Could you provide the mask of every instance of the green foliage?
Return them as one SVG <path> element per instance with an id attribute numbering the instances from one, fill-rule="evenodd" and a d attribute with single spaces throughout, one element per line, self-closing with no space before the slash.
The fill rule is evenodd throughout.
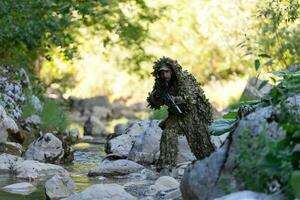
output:
<path id="1" fill-rule="evenodd" d="M 69 120 L 64 108 L 62 104 L 57 100 L 52 99 L 48 98 L 46 98 L 42 101 L 43 103 L 43 108 L 40 114 L 42 125 L 41 123 L 41 128 L 44 132 L 49 131 L 59 131 L 61 132 L 65 130 L 69 124 Z"/>
<path id="2" fill-rule="evenodd" d="M 288 147 L 282 147 L 281 144 L 268 137 L 265 133 L 261 133 L 256 137 L 251 137 L 249 132 L 245 131 L 240 138 L 240 151 L 238 157 L 239 168 L 234 173 L 239 177 L 243 179 L 246 188 L 252 190 L 260 192 L 271 193 L 276 192 L 283 189 L 287 190 L 286 185 L 287 185 L 293 169 L 291 162 L 291 149 Z"/>
<path id="3" fill-rule="evenodd" d="M 0 33 L 0 41 L 1 45 L 0 50 L 0 62 L 6 64 L 13 64 L 17 66 L 30 64 L 40 55 L 45 55 L 53 47 L 60 47 L 62 51 L 64 51 L 65 55 L 72 56 L 72 52 L 74 49 L 70 47 L 74 40 L 70 32 L 67 31 L 69 26 L 73 23 L 71 10 L 72 5 L 66 1 L 58 1 L 54 0 L 50 1 L 44 1 L 40 0 L 34 1 L 30 0 L 14 1 L 4 0 L 0 2 L 0 24 L 1 28 Z"/>
<path id="4" fill-rule="evenodd" d="M 248 46 L 252 54 L 256 55 L 257 58 L 266 58 L 271 59 L 264 64 L 268 66 L 273 64 L 276 64 L 285 67 L 289 66 L 295 63 L 299 62 L 300 48 L 299 40 L 300 42 L 299 22 L 300 4 L 298 0 L 272 0 L 270 1 L 260 1 L 257 7 L 258 7 L 257 13 L 258 17 L 258 30 L 256 35 L 249 37 L 253 40 L 252 45 Z M 262 53 L 263 52 L 268 52 L 268 54 Z"/>
<path id="5" fill-rule="evenodd" d="M 32 101 L 29 100 L 27 101 L 23 104 L 21 109 L 22 111 L 22 119 L 24 119 L 24 120 L 28 117 L 34 114 L 36 114 L 36 111 L 33 104 L 32 105 Z"/>
<path id="6" fill-rule="evenodd" d="M 272 88 L 271 92 L 263 98 L 263 101 L 268 102 L 272 102 L 273 105 L 275 105 L 286 99 L 288 97 L 293 96 L 300 93 L 300 72 L 299 70 L 297 71 L 273 71 L 272 74 L 276 76 L 282 78 L 277 81 L 277 86 Z"/>
<path id="7" fill-rule="evenodd" d="M 291 185 L 296 198 L 300 198 L 300 170 L 296 170 L 298 171 L 294 171 L 291 177 L 290 183 Z"/>
<path id="8" fill-rule="evenodd" d="M 143 0 L 127 1 L 120 1 L 116 0 L 106 1 L 88 1 L 66 0 L 22 0 L 18 1 L 4 0 L 0 2 L 0 44 L 0 63 L 5 64 L 12 64 L 16 66 L 25 66 L 32 69 L 33 62 L 40 58 L 51 60 L 54 54 L 60 53 L 63 58 L 69 60 L 77 56 L 77 48 L 79 44 L 79 39 L 86 36 L 80 30 L 85 27 L 92 27 L 93 34 L 101 35 L 102 42 L 105 47 L 118 45 L 135 50 L 139 48 L 147 36 L 147 26 L 158 18 L 160 11 L 149 7 Z"/>
<path id="9" fill-rule="evenodd" d="M 168 107 L 166 106 L 161 106 L 160 109 L 156 110 L 152 110 L 149 117 L 150 120 L 160 120 L 165 119 L 168 115 L 168 109 L 167 111 Z"/>
<path id="10" fill-rule="evenodd" d="M 261 100 L 256 101 L 244 102 L 244 103 L 258 107 L 272 105 L 281 109 L 276 116 L 276 121 L 282 129 L 286 132 L 286 136 L 280 140 L 276 141 L 270 138 L 267 133 L 262 132 L 256 137 L 251 137 L 251 133 L 246 130 L 242 133 L 239 133 L 240 139 L 239 143 L 240 145 L 238 157 L 239 166 L 234 173 L 244 182 L 247 189 L 253 190 L 261 192 L 271 193 L 280 191 L 287 195 L 291 199 L 299 196 L 298 190 L 299 188 L 299 167 L 300 159 L 299 152 L 292 152 L 300 141 L 300 126 L 298 113 L 299 111 L 299 104 L 294 107 L 288 107 L 285 102 L 287 98 L 300 94 L 300 71 L 273 71 L 272 73 L 278 80 L 269 93 L 264 96 Z M 237 122 L 237 113 L 234 111 L 223 116 L 223 119 L 218 120 L 213 123 L 210 128 L 211 133 L 219 135 L 226 132 L 234 130 L 234 126 Z"/>

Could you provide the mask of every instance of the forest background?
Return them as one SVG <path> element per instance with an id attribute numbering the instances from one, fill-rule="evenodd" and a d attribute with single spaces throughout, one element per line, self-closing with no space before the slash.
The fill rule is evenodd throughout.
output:
<path id="1" fill-rule="evenodd" d="M 219 111 L 238 100 L 246 84 L 248 78 L 261 73 L 260 77 L 267 79 L 264 73 L 274 69 L 283 69 L 299 60 L 300 53 L 299 4 L 298 0 L 272 0 L 268 1 L 248 0 L 227 0 L 223 1 L 213 0 L 174 0 L 150 1 L 146 0 L 120 1 L 88 1 L 28 0 L 18 1 L 2 0 L 0 4 L 0 26 L 0 63 L 28 69 L 37 82 L 41 83 L 47 88 L 58 90 L 62 93 L 64 97 L 73 96 L 84 98 L 99 95 L 107 95 L 111 101 L 121 99 L 129 103 L 144 100 L 152 86 L 153 80 L 150 75 L 153 61 L 163 56 L 167 56 L 176 59 L 186 69 L 196 76 L 200 83 L 204 85 L 205 93 Z"/>

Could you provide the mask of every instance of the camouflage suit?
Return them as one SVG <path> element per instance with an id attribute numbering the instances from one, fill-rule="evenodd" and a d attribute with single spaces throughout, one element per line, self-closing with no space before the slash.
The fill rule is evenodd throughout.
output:
<path id="1" fill-rule="evenodd" d="M 187 140 L 192 151 L 197 159 L 201 159 L 209 155 L 214 149 L 214 147 L 210 140 L 208 129 L 209 124 L 212 122 L 212 108 L 205 96 L 199 84 L 191 74 L 186 71 L 182 71 L 181 67 L 176 61 L 169 58 L 164 57 L 154 63 L 152 75 L 155 77 L 155 83 L 152 91 L 149 95 L 147 99 L 150 108 L 158 109 L 163 105 L 167 105 L 169 114 L 167 118 L 160 123 L 160 126 L 163 130 L 160 145 L 160 157 L 156 164 L 158 170 L 165 168 L 171 168 L 175 166 L 177 157 L 178 147 L 178 134 L 184 134 L 187 138 Z M 172 70 L 172 77 L 170 86 L 166 89 L 165 89 L 159 76 L 159 69 L 166 66 Z M 171 104 L 162 97 L 161 90 L 167 90 L 181 110 L 182 110 L 183 114 L 179 114 Z"/>

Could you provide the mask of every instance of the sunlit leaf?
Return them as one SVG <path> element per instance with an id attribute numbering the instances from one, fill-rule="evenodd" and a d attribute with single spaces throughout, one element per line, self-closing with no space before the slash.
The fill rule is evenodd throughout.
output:
<path id="1" fill-rule="evenodd" d="M 211 135 L 215 135 L 217 136 L 221 135 L 225 133 L 233 130 L 236 124 L 236 120 L 234 119 L 219 119 L 221 120 L 217 120 L 212 123 L 209 128 L 209 131 Z"/>

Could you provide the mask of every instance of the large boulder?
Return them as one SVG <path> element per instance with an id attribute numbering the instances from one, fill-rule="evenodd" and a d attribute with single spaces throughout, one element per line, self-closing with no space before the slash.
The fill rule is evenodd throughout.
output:
<path id="1" fill-rule="evenodd" d="M 15 171 L 16 166 L 24 161 L 21 157 L 19 157 L 12 155 L 4 153 L 3 153 L 1 154 L 0 155 L 0 173 L 11 173 Z"/>
<path id="2" fill-rule="evenodd" d="M 32 143 L 30 145 L 25 153 L 25 159 L 37 160 L 43 162 L 56 163 L 60 162 L 60 160 L 64 155 L 64 151 L 62 143 L 58 138 L 51 133 L 46 133 L 40 137 Z"/>
<path id="3" fill-rule="evenodd" d="M 35 191 L 36 189 L 37 188 L 30 183 L 26 182 L 21 182 L 23 183 L 18 183 L 6 186 L 2 188 L 5 191 L 11 193 L 24 195 L 28 195 Z"/>
<path id="4" fill-rule="evenodd" d="M 125 158 L 127 157 L 131 149 L 134 142 L 134 137 L 128 134 L 123 134 L 108 141 L 107 144 L 106 152 L 109 153 L 111 153 L 119 155 Z"/>
<path id="5" fill-rule="evenodd" d="M 48 199 L 53 200 L 64 198 L 69 196 L 75 193 L 75 184 L 68 174 L 58 174 L 54 176 L 45 183 L 45 187 L 46 195 Z"/>
<path id="6" fill-rule="evenodd" d="M 62 167 L 57 165 L 42 163 L 37 161 L 31 160 L 26 160 L 24 161 L 19 163 L 15 165 L 15 169 L 14 170 L 17 178 L 30 179 L 28 180 L 35 179 L 47 176 L 52 176 L 58 174 L 62 174 L 69 173 Z"/>
<path id="7" fill-rule="evenodd" d="M 149 164 L 153 163 L 156 159 L 156 155 L 158 154 L 160 147 L 160 140 L 162 131 L 159 127 L 158 125 L 159 121 L 152 121 L 148 126 L 148 127 L 145 131 L 141 132 L 139 136 L 135 137 L 134 143 L 128 154 L 128 159 L 135 161 L 135 162 Z"/>
<path id="8" fill-rule="evenodd" d="M 159 121 L 155 120 L 140 120 L 142 121 L 137 121 L 130 124 L 127 127 L 123 132 L 122 135 L 116 137 L 112 139 L 107 142 L 107 147 L 106 152 L 111 153 L 118 154 L 124 157 L 127 157 L 133 145 L 137 139 L 139 137 L 143 138 L 144 136 L 147 137 L 152 137 L 151 133 L 155 132 L 155 134 L 160 133 L 162 132 L 158 126 Z M 143 141 L 137 142 L 136 148 L 140 148 L 138 147 L 146 142 L 142 139 L 141 140 Z M 149 134 L 145 132 L 150 132 Z"/>
<path id="9" fill-rule="evenodd" d="M 279 140 L 285 137 L 285 131 L 281 128 L 280 128 L 278 123 L 276 121 L 276 116 L 278 112 L 278 107 L 268 106 L 266 107 L 260 108 L 253 112 L 249 114 L 240 120 L 238 125 L 235 131 L 235 133 L 240 134 L 242 134 L 246 132 L 252 136 L 254 137 L 264 132 L 266 133 L 272 138 L 276 140 Z"/>
<path id="10" fill-rule="evenodd" d="M 97 184 L 89 187 L 83 191 L 77 194 L 75 194 L 65 199 L 66 200 L 93 200 L 97 199 L 110 200 L 136 200 L 136 198 L 130 194 L 126 192 L 122 186 L 115 184 Z"/>
<path id="11" fill-rule="evenodd" d="M 102 165 L 89 171 L 88 175 L 91 176 L 109 176 L 107 177 L 114 176 L 119 176 L 126 175 L 131 173 L 140 172 L 144 167 L 141 165 L 129 160 L 121 159 L 122 160 L 118 160 L 110 162 L 106 162 Z"/>
<path id="12" fill-rule="evenodd" d="M 223 146 L 209 156 L 202 160 L 199 160 L 189 165 L 186 169 L 183 176 L 180 186 L 183 198 L 186 200 L 201 200 L 212 199 L 213 195 L 215 195 L 215 185 L 218 179 L 223 165 L 226 159 L 226 154 L 228 150 L 229 144 L 228 140 Z"/>

